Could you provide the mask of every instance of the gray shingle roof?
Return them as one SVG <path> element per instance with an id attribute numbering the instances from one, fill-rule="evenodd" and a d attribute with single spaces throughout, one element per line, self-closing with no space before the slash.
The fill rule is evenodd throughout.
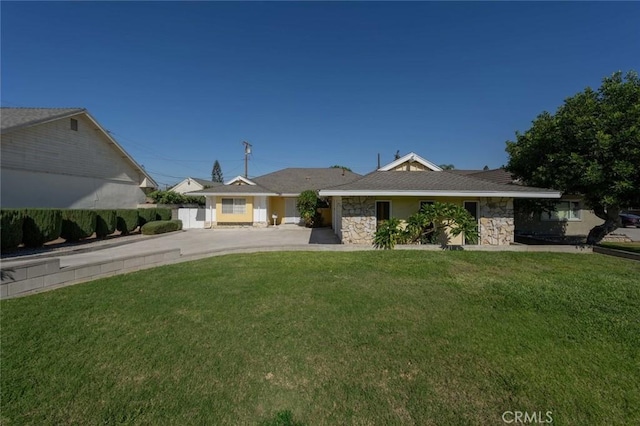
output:
<path id="1" fill-rule="evenodd" d="M 287 168 L 254 178 L 252 181 L 277 193 L 290 194 L 298 194 L 306 190 L 319 190 L 325 188 L 352 182 L 362 177 L 361 175 L 339 168 Z"/>
<path id="2" fill-rule="evenodd" d="M 24 127 L 39 123 L 53 120 L 68 116 L 74 115 L 87 111 L 83 108 L 24 108 L 2 107 L 0 111 L 1 130 L 5 131 L 17 128 Z"/>
<path id="3" fill-rule="evenodd" d="M 486 180 L 497 183 L 504 184 L 515 184 L 514 179 L 512 174 L 504 169 L 501 168 L 497 169 L 489 170 L 483 171 L 485 170 L 479 171 L 474 173 L 466 174 L 466 176 L 480 179 Z"/>
<path id="4" fill-rule="evenodd" d="M 214 182 L 210 180 L 197 178 L 189 178 L 192 180 L 196 182 L 204 187 L 212 187 L 222 185 L 222 183 L 218 182 Z"/>
<path id="5" fill-rule="evenodd" d="M 260 185 L 235 185 L 237 184 L 226 185 L 217 183 L 215 186 L 197 191 L 189 192 L 185 195 L 192 195 L 194 196 L 203 195 L 270 195 L 274 196 L 279 194 Z"/>
<path id="6" fill-rule="evenodd" d="M 327 192 L 336 191 L 355 191 L 359 192 L 368 191 L 431 191 L 454 192 L 533 192 L 554 194 L 558 191 L 546 189 L 535 188 L 518 185 L 506 185 L 462 175 L 447 171 L 433 172 L 382 171 L 375 171 L 353 182 L 325 189 Z"/>

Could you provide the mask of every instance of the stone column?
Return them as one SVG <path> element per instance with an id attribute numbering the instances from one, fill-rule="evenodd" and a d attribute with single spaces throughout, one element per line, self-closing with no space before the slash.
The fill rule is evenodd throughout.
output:
<path id="1" fill-rule="evenodd" d="M 375 199 L 372 197 L 343 197 L 342 202 L 342 218 L 341 222 L 343 244 L 372 244 L 376 228 L 376 216 Z"/>
<path id="2" fill-rule="evenodd" d="M 484 198 L 480 200 L 480 215 L 479 236 L 480 244 L 485 245 L 508 245 L 514 243 L 514 219 L 513 198 Z"/>

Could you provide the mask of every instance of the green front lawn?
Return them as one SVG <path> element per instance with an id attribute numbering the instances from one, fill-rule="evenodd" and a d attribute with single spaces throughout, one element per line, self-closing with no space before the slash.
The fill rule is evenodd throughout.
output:
<path id="1" fill-rule="evenodd" d="M 415 424 L 424 425 L 503 424 L 501 417 L 504 411 L 552 412 L 553 424 L 640 424 L 640 263 L 605 256 L 578 254 L 388 251 L 341 253 L 272 253 L 224 256 L 133 273 L 1 303 L 1 424 Z"/>

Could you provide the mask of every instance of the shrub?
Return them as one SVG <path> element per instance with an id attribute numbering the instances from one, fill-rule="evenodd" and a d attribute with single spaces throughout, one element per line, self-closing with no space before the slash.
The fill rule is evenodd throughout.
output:
<path id="1" fill-rule="evenodd" d="M 296 202 L 296 206 L 299 212 L 307 227 L 319 226 L 318 220 L 320 215 L 317 209 L 319 204 L 317 192 L 313 190 L 306 190 L 299 194 Z"/>
<path id="2" fill-rule="evenodd" d="M 115 232 L 117 225 L 117 217 L 116 210 L 96 210 L 96 238 L 103 238 Z"/>
<path id="3" fill-rule="evenodd" d="M 121 232 L 122 235 L 127 235 L 134 231 L 138 225 L 139 220 L 138 211 L 137 209 L 117 209 L 116 212 L 116 229 Z"/>
<path id="4" fill-rule="evenodd" d="M 76 241 L 90 236 L 95 232 L 96 226 L 96 210 L 74 209 L 70 209 L 68 210 L 62 210 L 62 224 L 60 236 L 67 241 Z"/>
<path id="5" fill-rule="evenodd" d="M 139 226 L 143 227 L 146 223 L 156 221 L 157 219 L 157 209 L 155 208 L 139 208 L 138 211 L 139 220 L 138 221 Z"/>
<path id="6" fill-rule="evenodd" d="M 45 243 L 56 239 L 60 237 L 62 222 L 62 211 L 58 209 L 26 209 L 23 225 L 23 243 L 28 247 L 40 247 Z"/>
<path id="7" fill-rule="evenodd" d="M 373 245 L 377 248 L 392 249 L 399 243 L 412 243 L 427 244 L 439 241 L 445 246 L 450 243 L 450 238 L 463 234 L 468 244 L 475 244 L 478 240 L 478 232 L 476 220 L 464 207 L 451 203 L 444 203 L 436 202 L 432 204 L 425 204 L 421 210 L 408 218 L 404 230 L 398 218 L 392 218 L 382 224 L 375 233 Z"/>
<path id="8" fill-rule="evenodd" d="M 157 208 L 156 211 L 157 212 L 156 216 L 156 220 L 165 220 L 163 221 L 171 220 L 172 214 L 171 209 L 165 208 Z"/>
<path id="9" fill-rule="evenodd" d="M 147 196 L 152 199 L 154 203 L 161 204 L 197 204 L 201 206 L 205 205 L 205 196 L 187 196 L 173 191 L 167 190 L 169 191 L 153 191 Z"/>
<path id="10" fill-rule="evenodd" d="M 376 232 L 374 238 L 374 247 L 384 249 L 393 249 L 397 243 L 400 243 L 404 241 L 404 232 L 400 225 L 400 220 L 396 218 L 391 218 L 382 223 Z"/>
<path id="11" fill-rule="evenodd" d="M 170 220 L 168 221 L 159 221 L 149 222 L 142 226 L 141 230 L 142 234 L 146 235 L 150 235 L 159 234 L 181 230 L 182 228 L 182 220 Z"/>
<path id="12" fill-rule="evenodd" d="M 23 235 L 24 210 L 18 209 L 2 209 L 0 212 L 0 224 L 1 246 L 2 251 L 3 250 L 16 248 L 22 243 Z"/>

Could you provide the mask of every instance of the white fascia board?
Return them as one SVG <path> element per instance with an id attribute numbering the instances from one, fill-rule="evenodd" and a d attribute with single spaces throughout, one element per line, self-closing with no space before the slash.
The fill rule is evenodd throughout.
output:
<path id="1" fill-rule="evenodd" d="M 284 193 L 280 194 L 276 194 L 282 197 L 297 197 L 301 194 L 299 193 Z"/>
<path id="2" fill-rule="evenodd" d="M 237 197 L 260 196 L 274 196 L 279 194 L 271 193 L 264 193 L 260 192 L 252 193 L 244 193 L 222 192 L 189 192 L 184 195 L 193 196 L 232 196 Z"/>
<path id="3" fill-rule="evenodd" d="M 378 169 L 380 171 L 389 171 L 402 164 L 408 161 L 414 161 L 419 163 L 433 171 L 442 171 L 442 169 L 436 165 L 418 155 L 413 152 L 410 153 Z"/>
<path id="4" fill-rule="evenodd" d="M 321 190 L 319 196 L 416 196 L 455 197 L 499 197 L 522 198 L 561 198 L 561 193 L 556 191 L 552 192 L 498 191 L 420 191 L 416 190 L 410 191 L 376 190 L 378 191 L 362 190 Z"/>
<path id="5" fill-rule="evenodd" d="M 226 185 L 230 185 L 238 181 L 241 181 L 249 185 L 256 185 L 254 182 L 242 176 L 239 175 L 224 184 Z"/>

